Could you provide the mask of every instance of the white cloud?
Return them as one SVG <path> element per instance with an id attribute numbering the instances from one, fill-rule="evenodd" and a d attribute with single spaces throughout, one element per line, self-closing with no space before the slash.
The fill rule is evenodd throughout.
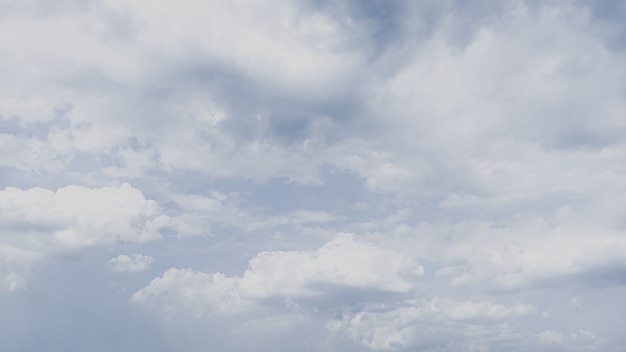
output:
<path id="1" fill-rule="evenodd" d="M 573 176 L 558 186 L 568 192 L 580 192 L 579 182 L 600 166 L 612 170 L 621 156 L 596 161 L 594 154 L 571 150 L 615 139 L 626 107 L 620 95 L 624 67 L 589 29 L 591 25 L 587 10 L 573 6 L 533 8 L 523 3 L 504 6 L 506 10 L 468 32 L 468 44 L 459 47 L 455 40 L 456 22 L 465 23 L 464 13 L 448 14 L 429 39 L 392 47 L 376 60 L 366 60 L 363 55 L 371 41 L 369 23 L 360 23 L 338 6 L 335 14 L 324 11 L 308 12 L 308 5 L 285 2 L 273 3 L 270 12 L 261 4 L 204 4 L 189 0 L 184 5 L 148 4 L 143 1 L 119 1 L 72 9 L 65 16 L 5 21 L 6 33 L 25 33 L 36 45 L 25 47 L 9 34 L 3 38 L 14 60 L 10 70 L 15 83 L 32 82 L 14 91 L 7 88 L 6 103 L 0 104 L 1 116 L 18 116 L 22 123 L 64 118 L 68 125 L 52 128 L 41 142 L 50 144 L 55 163 L 38 161 L 42 166 L 24 165 L 16 158 L 10 160 L 14 168 L 58 171 L 75 152 L 107 153 L 122 165 L 105 165 L 109 177 L 139 176 L 154 168 L 199 171 L 214 176 L 255 178 L 286 177 L 305 182 L 319 182 L 318 168 L 327 163 L 363 176 L 371 188 L 401 194 L 427 191 L 450 197 L 449 185 L 471 199 L 509 201 L 549 192 L 565 173 Z M 233 85 L 255 83 L 259 88 L 245 97 L 255 102 L 265 96 L 277 96 L 306 110 L 315 102 L 322 112 L 286 111 L 287 115 L 306 115 L 312 118 L 289 117 L 285 120 L 307 124 L 306 134 L 287 150 L 271 136 L 267 126 L 283 113 L 283 104 L 258 104 L 236 110 L 227 94 L 240 92 L 215 93 L 219 87 L 200 90 L 195 86 L 215 83 L 194 81 L 190 76 L 216 74 L 225 71 Z M 363 101 L 365 123 L 372 124 L 373 133 L 341 125 L 342 117 L 324 111 L 336 96 Z M 74 79 L 60 91 L 54 87 L 60 71 Z M 134 137 L 146 148 L 140 153 L 127 147 Z M 38 74 L 24 70 L 23 59 L 42 69 Z M 408 21 L 422 22 L 421 12 L 407 12 Z M 340 136 L 335 144 L 325 141 L 330 130 Z M 63 46 L 51 45 L 51 38 L 66 38 Z M 86 91 L 78 75 L 91 82 Z M 175 90 L 166 83 L 178 79 Z M 54 112 L 68 106 L 72 108 L 62 114 Z M 164 95 L 148 93 L 162 88 Z M 12 147 L 13 153 L 29 149 Z"/>
<path id="2" fill-rule="evenodd" d="M 156 278 L 150 284 L 133 295 L 133 302 L 154 304 L 168 311 L 176 310 L 185 311 L 189 310 L 189 303 L 195 307 L 190 311 L 223 313 L 239 311 L 239 306 L 249 306 L 250 302 L 276 297 L 283 298 L 301 298 L 333 295 L 334 291 L 346 288 L 404 293 L 413 288 L 412 281 L 423 274 L 424 268 L 410 258 L 378 247 L 371 244 L 358 241 L 351 235 L 342 235 L 314 251 L 271 251 L 259 253 L 249 261 L 248 269 L 239 277 L 228 277 L 221 273 L 209 274 L 196 272 L 189 269 L 170 269 L 160 278 Z"/>
<path id="3" fill-rule="evenodd" d="M 223 273 L 208 274 L 197 272 L 190 269 L 168 269 L 162 277 L 156 278 L 146 287 L 132 295 L 133 302 L 155 306 L 167 313 L 185 313 L 197 318 L 201 318 L 211 315 L 232 314 L 240 312 L 252 307 L 252 302 L 241 298 L 238 289 L 240 280 L 238 278 L 226 277 Z"/>
<path id="4" fill-rule="evenodd" d="M 133 301 L 170 312 L 233 323 L 240 338 L 283 340 L 270 332 L 292 326 L 293 342 L 330 319 L 331 336 L 320 336 L 316 350 L 602 350 L 605 336 L 612 339 L 605 350 L 618 350 L 625 344 L 617 311 L 623 295 L 626 246 L 624 237 L 626 125 L 623 6 L 614 1 L 555 3 L 517 0 L 390 2 L 366 1 L 181 1 L 176 4 L 141 0 L 119 1 L 32 0 L 0 4 L 0 186 L 0 263 L 0 286 L 13 291 L 27 284 L 36 267 L 63 276 L 56 265 L 36 264 L 89 252 L 100 270 L 112 247 L 124 244 L 123 253 L 147 253 L 146 243 L 168 232 L 167 245 L 150 244 L 149 253 L 170 269 L 133 295 Z M 149 257 L 127 254 L 110 260 L 110 270 L 142 271 L 149 265 Z M 593 313 L 595 318 L 578 322 L 571 315 Z M 207 327 L 184 320 L 180 329 Z M 73 287 L 75 293 L 91 297 L 85 287 Z M 122 185 L 100 188 L 56 185 Z M 102 277 L 92 277 L 94 285 L 106 286 Z M 14 329 L 11 314 L 0 320 Z M 341 231 L 359 234 L 334 238 Z M 171 349 L 192 350 L 205 344 Z M 141 276 L 124 277 L 125 285 Z M 143 196 L 153 194 L 161 206 Z"/>
<path id="5" fill-rule="evenodd" d="M 139 254 L 135 254 L 129 255 L 119 255 L 109 260 L 108 264 L 111 270 L 115 272 L 141 272 L 147 270 L 153 262 L 153 257 Z"/>
<path id="6" fill-rule="evenodd" d="M 538 341 L 539 345 L 548 345 L 557 346 L 561 350 L 586 351 L 590 351 L 602 349 L 604 346 L 604 341 L 598 338 L 595 334 L 588 330 L 580 330 L 576 332 L 569 333 L 569 334 L 553 330 L 545 330 L 536 334 L 535 337 Z"/>
<path id="7" fill-rule="evenodd" d="M 342 21 L 320 12 L 309 15 L 297 5 L 289 2 L 271 3 L 272 12 L 258 4 L 207 5 L 190 0 L 184 5 L 147 4 L 141 1 L 96 3 L 92 6 L 76 7 L 61 16 L 21 16 L 3 21 L 3 33 L 22 33 L 22 39 L 34 45 L 23 46 L 21 41 L 9 35 L 0 36 L 4 48 L 11 54 L 7 61 L 7 84 L 0 99 L 0 117 L 17 118 L 21 125 L 30 126 L 34 123 L 55 124 L 36 141 L 47 146 L 45 154 L 40 155 L 20 147 L 34 142 L 22 135 L 6 155 L 26 154 L 28 158 L 10 158 L 9 166 L 38 171 L 58 171 L 67 166 L 67 158 L 79 152 L 106 154 L 110 159 L 103 166 L 108 177 L 140 176 L 153 168 L 201 171 L 215 176 L 239 176 L 263 179 L 279 175 L 310 182 L 318 179 L 311 176 L 323 160 L 311 149 L 309 160 L 302 160 L 303 150 L 286 150 L 264 137 L 265 132 L 261 119 L 244 128 L 259 129 L 252 141 L 220 126 L 226 121 L 237 119 L 231 103 L 212 88 L 202 92 L 193 87 L 204 78 L 194 78 L 193 70 L 214 70 L 218 67 L 233 74 L 234 85 L 252 82 L 263 89 L 250 94 L 287 95 L 297 100 L 320 102 L 351 93 L 352 82 L 357 80 L 361 60 L 354 50 L 334 50 L 346 34 L 340 29 L 349 29 Z M 168 87 L 170 80 L 182 79 L 186 82 L 164 96 L 156 97 L 147 92 L 154 86 L 155 79 Z M 275 108 L 258 106 L 251 109 L 251 115 L 273 115 Z M 130 142 L 140 142 L 146 154 L 127 148 Z M 52 45 L 54 38 L 65 38 L 62 42 Z M 59 79 L 65 82 L 62 89 L 57 88 Z M 315 120 L 328 119 L 322 113 Z M 24 67 L 36 67 L 40 70 L 28 70 Z"/>
<path id="8" fill-rule="evenodd" d="M 51 255 L 103 246 L 113 246 L 119 243 L 143 242 L 161 238 L 158 229 L 167 223 L 168 217 L 163 215 L 156 202 L 146 199 L 140 191 L 126 183 L 116 187 L 107 187 L 91 189 L 80 186 L 67 186 L 54 191 L 41 188 L 21 189 L 8 187 L 0 192 L 0 224 L 3 234 L 0 238 L 0 248 L 4 258 L 2 272 L 5 278 L 12 277 L 9 287 L 14 289 L 17 277 L 31 265 Z"/>
<path id="9" fill-rule="evenodd" d="M 623 235 L 621 215 L 612 209 L 622 209 L 623 196 L 600 197 L 588 203 L 582 202 L 564 207 L 556 206 L 541 210 L 541 214 L 534 214 L 532 210 L 525 214 L 509 214 L 508 210 L 490 220 L 464 219 L 457 221 L 425 222 L 411 223 L 417 214 L 408 213 L 403 217 L 389 217 L 390 222 L 379 220 L 369 224 L 365 228 L 378 236 L 385 236 L 389 245 L 396 251 L 419 258 L 430 265 L 436 281 L 442 280 L 457 290 L 471 289 L 479 292 L 508 291 L 523 291 L 527 289 L 553 287 L 569 283 L 592 287 L 601 283 L 621 285 L 618 273 L 626 268 L 626 240 Z M 476 206 L 483 215 L 490 211 Z"/>
<path id="10" fill-rule="evenodd" d="M 508 9 L 504 16 L 484 24 L 468 44 L 461 48 L 451 45 L 448 30 L 444 25 L 423 47 L 418 47 L 393 76 L 385 76 L 373 89 L 381 104 L 371 103 L 370 112 L 384 120 L 385 133 L 337 154 L 336 165 L 350 169 L 367 179 L 368 184 L 375 189 L 402 194 L 430 194 L 454 196 L 453 190 L 463 190 L 465 201 L 478 198 L 484 203 L 519 201 L 551 192 L 586 193 L 586 187 L 619 183 L 615 166 L 625 160 L 622 152 L 619 156 L 612 151 L 623 150 L 618 131 L 623 131 L 625 125 L 618 116 L 626 112 L 626 104 L 619 92 L 623 89 L 624 70 L 620 56 L 612 56 L 588 29 L 590 24 L 585 10 L 567 7 L 531 9 L 522 4 Z M 602 174 L 594 172 L 599 168 L 610 170 Z M 454 23 L 454 15 L 450 14 L 450 23 Z"/>
<path id="11" fill-rule="evenodd" d="M 508 230 L 504 229 L 479 227 L 461 243 L 453 244 L 445 251 L 448 260 L 463 262 L 458 268 L 463 272 L 454 275 L 450 282 L 454 285 L 473 285 L 511 290 L 550 285 L 561 280 L 580 280 L 588 274 L 591 281 L 603 272 L 626 267 L 626 241 L 620 233 L 609 229 L 576 229 L 572 227 L 554 228 L 535 228 L 524 226 Z"/>
<path id="12" fill-rule="evenodd" d="M 482 329 L 482 334 L 497 335 L 505 331 L 506 327 L 499 323 L 513 320 L 536 313 L 536 308 L 532 305 L 519 303 L 508 306 L 485 300 L 479 301 L 463 301 L 447 299 L 434 298 L 430 300 L 420 299 L 405 302 L 404 306 L 380 312 L 375 310 L 343 315 L 342 319 L 330 321 L 326 326 L 334 333 L 346 333 L 355 341 L 373 350 L 392 350 L 423 347 L 428 348 L 430 344 L 441 345 L 447 345 L 452 344 L 463 335 L 469 336 Z"/>
<path id="13" fill-rule="evenodd" d="M 160 60 L 183 60 L 185 52 L 194 51 L 208 58 L 233 65 L 264 86 L 270 81 L 274 84 L 266 88 L 289 94 L 289 89 L 306 90 L 311 94 L 328 94 L 333 82 L 338 81 L 354 70 L 359 58 L 348 53 L 334 50 L 333 44 L 341 41 L 344 33 L 338 30 L 339 23 L 321 13 L 311 15 L 301 11 L 297 4 L 284 1 L 272 2 L 220 4 L 216 3 L 208 4 L 193 0 L 187 0 L 176 6 L 169 4 L 153 4 L 143 1 L 117 1 L 108 3 L 114 10 L 127 14 L 137 26 L 137 43 L 150 52 L 157 52 L 164 44 L 173 49 Z"/>
<path id="14" fill-rule="evenodd" d="M 313 252 L 297 251 L 271 251 L 259 253 L 249 262 L 249 266 L 242 278 L 242 287 L 248 295 L 255 297 L 266 297 L 275 295 L 286 296 L 308 296 L 323 293 L 325 285 L 372 289 L 396 292 L 406 292 L 413 287 L 404 275 L 416 277 L 423 274 L 424 268 L 409 257 L 396 254 L 371 244 L 359 242 L 349 235 L 342 235 Z"/>

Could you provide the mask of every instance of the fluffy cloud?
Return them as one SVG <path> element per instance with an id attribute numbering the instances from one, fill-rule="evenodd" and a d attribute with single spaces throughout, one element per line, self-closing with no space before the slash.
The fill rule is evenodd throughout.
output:
<path id="1" fill-rule="evenodd" d="M 251 306 L 251 302 L 241 298 L 238 290 L 239 282 L 238 278 L 227 277 L 221 273 L 209 274 L 197 272 L 190 269 L 169 269 L 159 278 L 154 279 L 149 286 L 137 292 L 132 296 L 132 300 L 137 303 L 153 305 L 169 314 L 183 312 L 198 318 L 216 314 L 232 314 L 242 311 Z"/>
<path id="2" fill-rule="evenodd" d="M 412 281 L 424 274 L 424 268 L 410 258 L 355 239 L 349 235 L 343 235 L 327 243 L 316 251 L 271 251 L 259 253 L 249 261 L 248 269 L 239 277 L 228 277 L 221 273 L 208 274 L 196 272 L 189 269 L 169 269 L 162 277 L 154 279 L 150 284 L 133 295 L 133 302 L 155 304 L 167 311 L 231 313 L 247 307 L 253 302 L 270 298 L 294 299 L 311 297 L 330 296 L 344 289 L 354 289 L 356 293 L 363 290 L 404 293 L 413 287 Z"/>
<path id="3" fill-rule="evenodd" d="M 371 244 L 358 242 L 349 235 L 345 235 L 325 244 L 315 252 L 273 251 L 260 253 L 249 262 L 249 266 L 242 278 L 242 284 L 248 295 L 255 297 L 269 297 L 274 295 L 289 296 L 306 296 L 324 293 L 326 287 L 341 286 L 363 289 L 375 289 L 394 292 L 406 292 L 412 288 L 412 284 L 404 276 L 416 278 L 424 274 L 424 268 L 410 257 L 399 255 Z"/>
<path id="4" fill-rule="evenodd" d="M 16 288 L 22 273 L 31 265 L 50 255 L 71 251 L 77 251 L 95 247 L 110 246 L 122 243 L 144 242 L 160 238 L 159 228 L 167 223 L 168 218 L 154 201 L 145 199 L 142 192 L 126 183 L 116 187 L 108 187 L 92 189 L 80 186 L 67 186 L 54 191 L 41 188 L 21 189 L 8 187 L 0 192 L 0 219 L 3 235 L 0 239 L 0 250 L 4 259 L 2 267 L 2 276 L 11 290 Z"/>

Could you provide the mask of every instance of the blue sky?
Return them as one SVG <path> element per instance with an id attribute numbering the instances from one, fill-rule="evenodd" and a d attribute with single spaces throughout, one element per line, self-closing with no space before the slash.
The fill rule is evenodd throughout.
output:
<path id="1" fill-rule="evenodd" d="M 142 1 L 0 1 L 0 313 L 0 349 L 8 351 L 505 351 L 626 351 L 626 221 L 626 83 L 626 2 L 622 1 L 326 1 Z"/>

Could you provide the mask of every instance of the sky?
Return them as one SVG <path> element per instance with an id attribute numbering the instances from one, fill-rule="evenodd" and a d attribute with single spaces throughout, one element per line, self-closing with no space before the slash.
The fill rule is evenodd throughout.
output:
<path id="1" fill-rule="evenodd" d="M 486 0 L 464 1 L 300 0 L 157 1 L 135 0 L 0 0 L 0 350 L 25 352 L 132 351 L 358 351 L 626 351 L 626 44 L 626 2 L 621 0 L 582 1 Z"/>

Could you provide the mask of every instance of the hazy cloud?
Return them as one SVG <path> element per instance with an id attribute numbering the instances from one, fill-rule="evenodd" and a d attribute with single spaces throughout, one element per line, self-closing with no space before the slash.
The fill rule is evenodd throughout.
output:
<path id="1" fill-rule="evenodd" d="M 134 253 L 136 254 L 129 255 L 118 255 L 107 262 L 112 271 L 117 272 L 141 272 L 147 270 L 150 266 L 153 261 L 153 257 Z"/>

